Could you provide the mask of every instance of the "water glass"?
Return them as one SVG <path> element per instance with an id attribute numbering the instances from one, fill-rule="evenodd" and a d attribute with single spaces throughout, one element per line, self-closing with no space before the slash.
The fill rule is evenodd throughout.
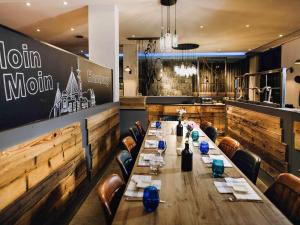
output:
<path id="1" fill-rule="evenodd" d="M 213 159 L 212 166 L 213 177 L 215 178 L 222 177 L 222 176 L 224 172 L 224 164 L 223 160 L 217 159 Z"/>
<path id="2" fill-rule="evenodd" d="M 164 140 L 159 140 L 158 145 L 158 151 L 160 154 L 161 156 L 161 153 L 165 151 L 166 149 L 166 141 Z"/>
<path id="3" fill-rule="evenodd" d="M 158 207 L 159 203 L 160 202 L 158 189 L 154 186 L 149 186 L 144 189 L 143 198 L 143 203 L 144 207 L 147 212 L 153 212 Z"/>
<path id="4" fill-rule="evenodd" d="M 209 150 L 209 146 L 208 142 L 204 141 L 202 141 L 199 146 L 199 147 L 201 154 L 208 154 Z"/>
<path id="5" fill-rule="evenodd" d="M 151 161 L 150 159 L 149 165 L 150 163 L 150 168 L 151 172 L 155 173 L 153 174 L 158 174 L 160 166 L 161 166 L 161 161 L 155 158 L 154 157 Z"/>
<path id="6" fill-rule="evenodd" d="M 157 129 L 160 129 L 161 127 L 161 122 L 160 121 L 156 121 L 155 125 Z"/>
<path id="7" fill-rule="evenodd" d="M 193 132 L 192 130 L 191 136 L 193 141 L 198 141 L 199 137 L 199 132 L 195 130 Z"/>

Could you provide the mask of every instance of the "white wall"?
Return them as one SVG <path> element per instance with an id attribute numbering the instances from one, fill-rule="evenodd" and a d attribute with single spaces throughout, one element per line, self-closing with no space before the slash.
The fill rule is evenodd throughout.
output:
<path id="1" fill-rule="evenodd" d="M 294 77 L 298 75 L 300 75 L 300 65 L 294 65 L 294 62 L 298 59 L 300 59 L 300 38 L 297 39 L 289 42 L 282 45 L 281 62 L 282 67 L 287 67 L 293 66 L 294 70 L 293 74 L 289 72 L 287 73 L 286 94 L 286 104 L 292 104 L 296 107 L 299 107 L 299 103 L 298 98 L 299 100 L 300 85 L 294 81 Z"/>
<path id="2" fill-rule="evenodd" d="M 91 60 L 100 65 L 113 69 L 113 82 L 114 102 L 119 101 L 119 11 L 117 6 L 113 4 L 109 5 L 96 4 L 88 5 L 88 18 L 89 40 L 89 56 Z"/>

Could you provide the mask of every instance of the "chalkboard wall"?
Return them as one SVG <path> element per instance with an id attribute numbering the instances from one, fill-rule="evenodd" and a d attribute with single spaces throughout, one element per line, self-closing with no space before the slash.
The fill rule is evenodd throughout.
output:
<path id="1" fill-rule="evenodd" d="M 27 36 L 0 25 L 0 131 L 6 130 L 12 128 L 37 121 L 44 120 L 65 115 L 71 113 L 82 110 L 113 101 L 112 70 L 93 63 L 81 57 L 42 42 L 33 39 Z"/>

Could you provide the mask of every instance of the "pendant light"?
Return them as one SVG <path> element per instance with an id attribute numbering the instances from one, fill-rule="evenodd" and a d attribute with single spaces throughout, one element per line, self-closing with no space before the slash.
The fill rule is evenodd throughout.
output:
<path id="1" fill-rule="evenodd" d="M 176 27 L 176 4 L 177 0 L 161 0 L 161 6 L 162 4 L 161 11 L 161 28 L 160 45 L 160 49 L 162 52 L 165 51 L 171 51 L 173 47 L 177 47 L 178 45 L 178 39 Z M 175 5 L 175 27 L 174 34 L 171 33 L 170 11 L 172 5 Z M 164 29 L 164 23 L 163 10 L 163 6 L 166 6 L 167 8 L 167 14 L 166 29 Z M 167 31 L 166 32 L 166 33 L 163 32 Z"/>
<path id="2" fill-rule="evenodd" d="M 177 8 L 175 3 L 175 27 L 172 43 L 172 47 L 176 48 L 177 46 L 178 48 L 178 43 L 177 28 Z"/>

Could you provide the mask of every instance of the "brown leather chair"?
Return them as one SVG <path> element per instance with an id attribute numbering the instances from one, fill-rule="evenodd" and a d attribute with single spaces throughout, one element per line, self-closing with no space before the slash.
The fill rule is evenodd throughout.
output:
<path id="1" fill-rule="evenodd" d="M 201 130 L 205 131 L 207 127 L 211 127 L 212 125 L 212 123 L 207 121 L 202 121 L 200 124 L 200 126 Z"/>
<path id="2" fill-rule="evenodd" d="M 121 198 L 125 187 L 125 184 L 122 179 L 118 174 L 110 174 L 99 186 L 97 192 L 98 192 L 98 196 L 104 208 L 105 213 L 106 215 L 106 219 L 108 224 L 111 224 L 113 218 L 116 211 Z"/>
<path id="3" fill-rule="evenodd" d="M 287 173 L 281 173 L 277 178 L 273 184 L 268 188 L 265 194 L 270 200 L 292 223 L 296 224 L 300 224 L 300 178 L 294 175 Z"/>
<path id="4" fill-rule="evenodd" d="M 232 138 L 227 136 L 222 139 L 218 146 L 229 159 L 233 159 L 232 158 L 235 153 L 240 147 L 240 143 L 236 140 Z"/>
<path id="5" fill-rule="evenodd" d="M 122 140 L 122 142 L 123 144 L 128 151 L 132 156 L 134 160 L 135 160 L 138 154 L 138 148 L 137 144 L 133 138 L 134 137 L 128 136 L 126 137 Z"/>
<path id="6" fill-rule="evenodd" d="M 146 133 L 146 132 L 143 127 L 141 121 L 136 121 L 135 124 L 137 128 L 141 135 L 142 136 L 144 137 Z"/>

